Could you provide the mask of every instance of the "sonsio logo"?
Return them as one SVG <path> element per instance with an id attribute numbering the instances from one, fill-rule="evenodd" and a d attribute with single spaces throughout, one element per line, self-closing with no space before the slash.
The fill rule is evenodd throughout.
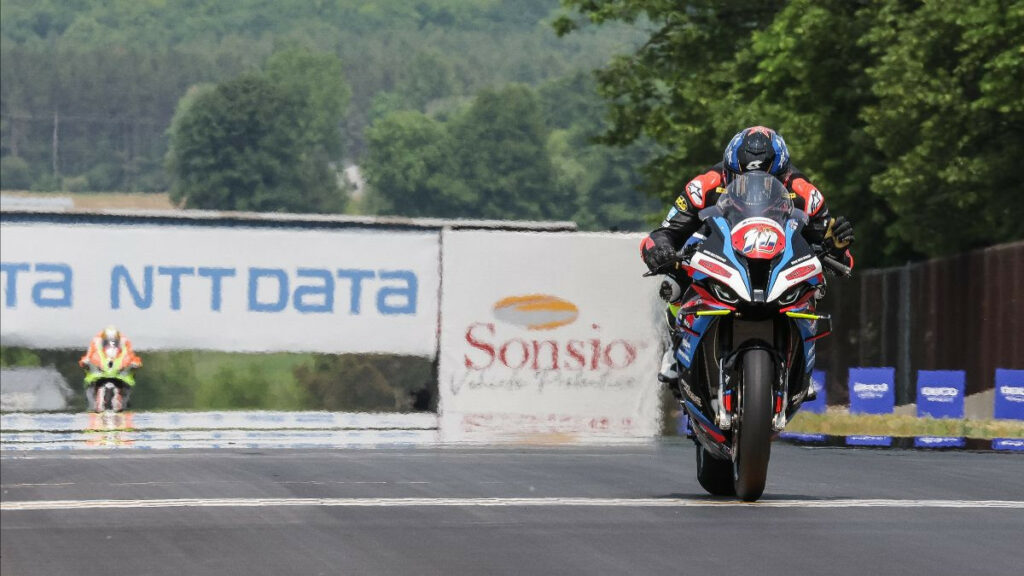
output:
<path id="1" fill-rule="evenodd" d="M 1024 402 L 1024 387 L 1018 386 L 1000 386 L 1000 393 L 1009 400 L 1015 402 Z"/>
<path id="2" fill-rule="evenodd" d="M 549 330 L 573 323 L 578 317 L 578 309 L 573 303 L 554 296 L 535 294 L 530 295 L 507 297 L 494 304 L 493 311 L 495 318 L 500 321 L 534 330 Z"/>
<path id="3" fill-rule="evenodd" d="M 861 398 L 880 398 L 889 391 L 889 385 L 886 383 L 870 384 L 872 383 L 858 383 L 860 382 L 854 384 L 853 390 L 856 395 Z"/>
<path id="4" fill-rule="evenodd" d="M 948 401 L 958 396 L 960 391 L 953 387 L 921 387 L 921 393 L 924 397 L 941 401 Z"/>
<path id="5" fill-rule="evenodd" d="M 472 350 L 464 355 L 465 367 L 472 370 L 485 370 L 497 365 L 512 369 L 544 370 L 591 371 L 626 368 L 637 360 L 637 344 L 619 338 L 606 342 L 601 339 L 599 324 L 591 324 L 592 337 L 566 339 L 555 336 L 530 338 L 513 337 L 508 338 L 501 335 L 500 325 L 492 322 L 476 322 L 469 325 L 463 337 Z M 493 316 L 500 322 L 533 331 L 551 331 L 572 324 L 578 319 L 579 309 L 572 302 L 550 295 L 533 294 L 505 298 L 496 302 L 493 308 Z"/>

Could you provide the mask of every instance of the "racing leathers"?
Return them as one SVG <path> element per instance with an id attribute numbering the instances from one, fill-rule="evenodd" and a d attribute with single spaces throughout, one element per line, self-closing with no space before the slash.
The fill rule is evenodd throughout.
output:
<path id="1" fill-rule="evenodd" d="M 79 359 L 79 365 L 84 368 L 90 365 L 101 366 L 105 357 L 104 352 L 104 332 L 102 331 L 93 337 L 85 354 Z M 118 346 L 123 347 L 125 352 L 125 365 L 132 368 L 139 368 L 143 365 L 140 357 L 134 353 L 131 341 L 126 337 L 121 336 Z"/>

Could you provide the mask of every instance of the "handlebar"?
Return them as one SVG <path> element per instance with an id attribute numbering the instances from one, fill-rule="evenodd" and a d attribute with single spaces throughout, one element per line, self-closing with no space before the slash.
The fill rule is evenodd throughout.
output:
<path id="1" fill-rule="evenodd" d="M 828 254 L 824 254 L 819 257 L 821 262 L 824 267 L 843 277 L 850 277 L 852 274 L 852 269 L 849 267 L 841 263 Z"/>

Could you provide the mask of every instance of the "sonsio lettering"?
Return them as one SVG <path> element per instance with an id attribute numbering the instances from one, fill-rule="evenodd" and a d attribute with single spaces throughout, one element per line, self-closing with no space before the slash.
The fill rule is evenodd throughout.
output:
<path id="1" fill-rule="evenodd" d="M 516 337 L 504 339 L 497 334 L 494 323 L 477 322 L 470 325 L 465 332 L 464 339 L 472 350 L 464 354 L 464 367 L 473 370 L 485 370 L 499 365 L 514 370 L 527 369 L 537 371 L 545 370 L 596 371 L 604 369 L 621 369 L 632 365 L 637 359 L 637 345 L 621 338 L 606 342 L 599 337 L 584 339 L 539 338 L 531 339 Z"/>

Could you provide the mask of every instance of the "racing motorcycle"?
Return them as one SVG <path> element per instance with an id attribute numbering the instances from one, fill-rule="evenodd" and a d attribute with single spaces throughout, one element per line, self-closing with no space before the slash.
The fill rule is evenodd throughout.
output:
<path id="1" fill-rule="evenodd" d="M 99 362 L 90 361 L 86 366 L 86 372 L 84 383 L 90 408 L 96 412 L 104 412 L 109 411 L 120 412 L 127 407 L 131 391 L 135 384 L 133 369 L 127 362 L 128 358 L 124 347 L 111 344 L 100 348 L 94 360 Z"/>
<path id="2" fill-rule="evenodd" d="M 701 211 L 702 228 L 678 254 L 678 262 L 669 265 L 693 279 L 687 291 L 667 309 L 678 376 L 671 389 L 687 415 L 696 442 L 698 481 L 711 495 L 736 496 L 746 501 L 756 501 L 764 492 L 773 436 L 782 431 L 804 401 L 813 398 L 810 376 L 815 363 L 815 341 L 831 333 L 831 317 L 816 313 L 816 305 L 825 294 L 825 267 L 838 275 L 849 276 L 850 269 L 828 255 L 821 246 L 809 243 L 802 234 L 809 216 L 794 207 L 788 190 L 774 177 L 762 172 L 751 172 L 736 177 L 716 204 Z M 672 270 L 657 270 L 646 275 L 668 273 Z"/>

